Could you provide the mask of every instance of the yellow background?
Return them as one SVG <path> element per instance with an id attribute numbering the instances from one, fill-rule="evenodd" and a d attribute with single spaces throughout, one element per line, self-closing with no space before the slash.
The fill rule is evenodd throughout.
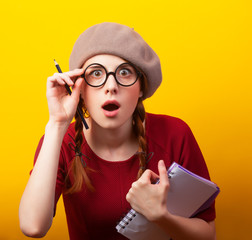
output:
<path id="1" fill-rule="evenodd" d="M 128 25 L 140 33 L 160 56 L 163 72 L 163 84 L 151 99 L 146 101 L 146 108 L 149 112 L 169 114 L 181 118 L 187 122 L 193 131 L 207 162 L 212 179 L 221 187 L 221 193 L 217 199 L 217 239 L 252 239 L 251 222 L 252 209 L 251 205 L 252 193 L 252 156 L 251 152 L 252 140 L 252 99 L 251 95 L 252 51 L 251 0 L 220 0 L 204 1 L 200 0 L 154 1 L 139 0 L 115 1 L 98 0 L 94 1 L 17 1 L 2 2 L 0 10 L 1 30 L 0 48 L 1 60 L 1 139 L 0 150 L 1 154 L 0 187 L 0 240 L 28 239 L 19 231 L 18 210 L 20 198 L 27 182 L 32 164 L 34 152 L 48 119 L 47 104 L 45 94 L 46 79 L 56 71 L 53 62 L 54 57 L 64 71 L 68 70 L 68 60 L 73 44 L 80 33 L 91 25 L 105 21 L 113 21 Z M 68 239 L 67 229 L 63 206 L 60 199 L 54 224 L 44 239 Z"/>

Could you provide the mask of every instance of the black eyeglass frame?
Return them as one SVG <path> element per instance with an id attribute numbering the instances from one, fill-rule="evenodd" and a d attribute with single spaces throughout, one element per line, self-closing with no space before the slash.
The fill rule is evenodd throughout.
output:
<path id="1" fill-rule="evenodd" d="M 93 63 L 87 66 L 84 72 L 81 76 L 82 77 L 83 77 L 85 81 L 89 86 L 94 87 L 100 87 L 104 85 L 105 85 L 106 82 L 109 76 L 109 75 L 113 75 L 115 80 L 117 83 L 118 84 L 124 87 L 129 87 L 135 84 L 139 77 L 141 77 L 142 73 L 136 69 L 136 68 L 132 63 L 128 62 L 124 62 L 118 66 L 114 72 L 107 72 L 106 68 L 102 65 L 98 63 Z M 129 85 L 125 85 L 119 82 L 116 77 L 116 73 L 120 66 L 125 65 L 125 64 L 129 65 L 133 67 L 137 74 L 136 79 L 134 82 Z M 95 65 L 97 65 L 101 67 L 105 70 L 106 76 L 105 80 L 99 85 L 95 86 L 91 84 L 86 80 L 85 75 L 86 72 L 89 67 Z"/>

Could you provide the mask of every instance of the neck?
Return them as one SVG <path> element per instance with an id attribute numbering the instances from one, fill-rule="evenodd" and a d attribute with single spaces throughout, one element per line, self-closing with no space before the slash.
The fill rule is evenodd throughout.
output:
<path id="1" fill-rule="evenodd" d="M 138 142 L 133 132 L 132 123 L 132 119 L 129 119 L 123 126 L 116 128 L 111 129 L 107 129 L 103 128 L 98 125 L 91 119 L 89 119 L 89 123 L 90 129 L 87 131 L 84 130 L 85 137 L 87 142 L 93 151 L 100 157 L 106 160 L 113 161 L 122 161 L 127 159 L 137 152 L 138 148 Z"/>

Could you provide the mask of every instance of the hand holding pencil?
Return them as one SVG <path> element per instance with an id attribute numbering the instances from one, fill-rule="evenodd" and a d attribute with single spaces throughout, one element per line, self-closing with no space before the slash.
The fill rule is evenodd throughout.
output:
<path id="1" fill-rule="evenodd" d="M 77 111 L 80 116 L 85 127 L 87 129 L 89 128 L 80 110 L 78 106 L 77 107 Z M 57 69 L 59 73 L 62 73 L 62 71 L 59 65 L 54 58 L 54 62 Z M 65 83 L 65 87 L 69 95 L 71 95 L 71 90 L 68 85 L 69 84 Z"/>
<path id="2" fill-rule="evenodd" d="M 56 123 L 61 126 L 68 127 L 72 120 L 76 112 L 79 101 L 81 86 L 83 82 L 83 78 L 80 77 L 84 70 L 82 69 L 75 69 L 75 70 L 63 73 L 56 73 L 52 76 L 47 78 L 47 97 L 48 105 L 49 109 L 50 121 Z M 75 83 L 72 81 L 77 78 Z M 73 87 L 71 92 L 70 87 Z M 56 68 L 61 71 L 60 69 Z"/>

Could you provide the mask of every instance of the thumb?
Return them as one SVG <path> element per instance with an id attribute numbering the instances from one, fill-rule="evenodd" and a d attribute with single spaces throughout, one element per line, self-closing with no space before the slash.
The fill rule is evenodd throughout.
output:
<path id="1" fill-rule="evenodd" d="M 84 80 L 82 77 L 81 77 L 77 79 L 72 90 L 72 94 L 71 94 L 73 98 L 77 100 L 78 102 L 79 100 L 79 98 L 82 84 Z"/>
<path id="2" fill-rule="evenodd" d="M 158 163 L 158 168 L 160 180 L 161 185 L 162 184 L 167 184 L 169 183 L 168 176 L 167 172 L 166 167 L 163 160 L 160 160 Z"/>

